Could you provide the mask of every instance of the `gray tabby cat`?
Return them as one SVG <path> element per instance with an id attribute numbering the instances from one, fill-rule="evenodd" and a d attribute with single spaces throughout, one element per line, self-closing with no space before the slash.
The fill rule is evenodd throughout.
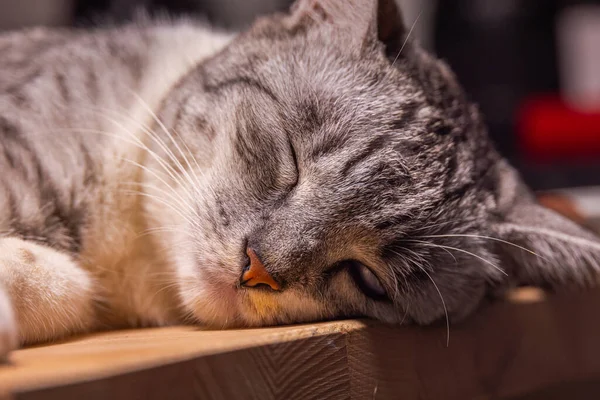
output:
<path id="1" fill-rule="evenodd" d="M 446 318 L 457 320 L 471 313 L 486 295 L 520 283 L 549 286 L 590 283 L 599 267 L 600 249 L 597 237 L 537 204 L 514 170 L 493 149 L 477 109 L 468 102 L 448 67 L 411 43 L 393 0 L 298 0 L 290 13 L 261 19 L 248 31 L 235 37 L 183 22 L 87 31 L 35 30 L 5 34 L 0 39 L 0 354 L 22 344 L 50 340 L 77 332 L 122 327 L 194 323 L 218 328 L 267 325 L 363 315 L 392 323 L 427 323 Z"/>

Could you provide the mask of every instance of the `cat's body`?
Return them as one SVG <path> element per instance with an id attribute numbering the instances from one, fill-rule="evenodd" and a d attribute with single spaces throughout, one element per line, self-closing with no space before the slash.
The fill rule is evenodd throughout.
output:
<path id="1" fill-rule="evenodd" d="M 84 32 L 36 30 L 0 36 L 0 331 L 0 354 L 18 344 L 46 340 L 85 330 L 193 322 L 215 327 L 250 326 L 364 315 L 392 322 L 428 323 L 441 318 L 466 316 L 485 296 L 518 281 L 542 284 L 569 281 L 585 283 L 598 266 L 599 245 L 593 235 L 537 205 L 515 172 L 493 149 L 476 109 L 468 103 L 447 67 L 408 42 L 392 1 L 353 0 L 349 6 L 340 0 L 300 0 L 291 16 L 278 16 L 259 21 L 251 31 L 236 37 L 186 23 L 153 24 Z"/>
<path id="2" fill-rule="evenodd" d="M 73 314 L 85 327 L 154 325 L 181 322 L 181 314 L 174 288 L 164 288 L 175 281 L 175 271 L 166 265 L 165 250 L 160 250 L 148 229 L 155 228 L 148 220 L 142 205 L 143 198 L 131 193 L 152 179 L 144 179 L 137 164 L 146 163 L 143 146 L 151 141 L 146 131 L 156 124 L 153 115 L 169 91 L 201 60 L 215 54 L 230 40 L 230 36 L 183 22 L 100 30 L 93 32 L 54 31 L 42 29 L 6 35 L 0 39 L 0 110 L 0 134 L 1 202 L 0 229 L 2 236 L 18 237 L 41 243 L 76 259 L 68 273 L 72 281 L 75 305 L 80 306 L 88 302 L 87 296 L 92 296 L 95 303 L 90 321 Z M 23 251 L 24 243 L 12 239 L 3 245 L 3 257 L 9 258 L 14 251 Z M 23 334 L 23 341 L 37 341 L 53 337 L 34 330 Z M 60 325 L 60 316 L 54 316 L 49 308 L 48 319 Z M 28 297 L 25 286 L 18 292 L 20 297 Z"/>

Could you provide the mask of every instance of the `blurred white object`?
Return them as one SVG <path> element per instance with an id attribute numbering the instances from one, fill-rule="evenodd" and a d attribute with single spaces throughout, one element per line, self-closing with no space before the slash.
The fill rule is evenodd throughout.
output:
<path id="1" fill-rule="evenodd" d="M 0 0 L 0 29 L 5 30 L 14 29 L 29 26 L 43 25 L 50 26 L 65 25 L 71 22 L 73 11 L 73 0 Z"/>
<path id="2" fill-rule="evenodd" d="M 560 190 L 555 190 L 551 192 L 560 194 L 570 199 L 579 211 L 580 210 L 586 217 L 593 218 L 600 218 L 600 187 L 590 186 L 592 187 L 583 187 L 571 188 Z"/>
<path id="3" fill-rule="evenodd" d="M 576 108 L 583 110 L 600 110 L 600 6 L 590 4 L 572 7 L 565 10 L 557 19 L 558 52 L 562 94 L 566 101 Z"/>

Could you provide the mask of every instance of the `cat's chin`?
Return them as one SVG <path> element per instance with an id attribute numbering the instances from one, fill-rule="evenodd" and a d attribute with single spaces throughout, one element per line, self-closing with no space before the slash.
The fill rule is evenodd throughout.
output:
<path id="1" fill-rule="evenodd" d="M 180 296 L 186 309 L 193 318 L 195 323 L 207 328 L 222 329 L 236 327 L 242 325 L 240 319 L 239 311 L 240 305 L 238 289 L 233 285 L 222 282 L 217 282 L 213 281 L 208 284 L 196 281 L 195 283 L 189 281 L 180 283 Z"/>
<path id="2" fill-rule="evenodd" d="M 184 289 L 182 295 L 186 308 L 192 314 L 196 324 L 209 329 L 224 329 L 258 327 L 273 325 L 278 322 L 277 314 L 281 307 L 273 295 L 267 293 L 253 292 L 222 282 L 216 282 L 214 280 L 207 284 L 196 285 L 193 289 Z"/>
<path id="3" fill-rule="evenodd" d="M 187 310 L 193 317 L 194 322 L 205 328 L 214 329 L 249 328 L 312 321 L 324 318 L 327 314 L 321 305 L 310 299 L 300 297 L 294 292 L 273 294 L 265 290 L 248 289 L 240 288 L 233 284 L 211 279 L 210 283 L 196 282 L 196 284 L 184 283 L 180 284 L 180 295 Z"/>

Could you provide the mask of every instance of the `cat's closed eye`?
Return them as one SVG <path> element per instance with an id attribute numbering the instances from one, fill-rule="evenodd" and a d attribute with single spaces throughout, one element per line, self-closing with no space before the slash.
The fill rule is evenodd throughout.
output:
<path id="1" fill-rule="evenodd" d="M 368 297 L 377 300 L 384 300 L 388 299 L 387 293 L 380 280 L 372 271 L 372 270 L 362 263 L 355 260 L 345 260 L 339 263 L 340 268 L 347 271 L 360 291 Z"/>

